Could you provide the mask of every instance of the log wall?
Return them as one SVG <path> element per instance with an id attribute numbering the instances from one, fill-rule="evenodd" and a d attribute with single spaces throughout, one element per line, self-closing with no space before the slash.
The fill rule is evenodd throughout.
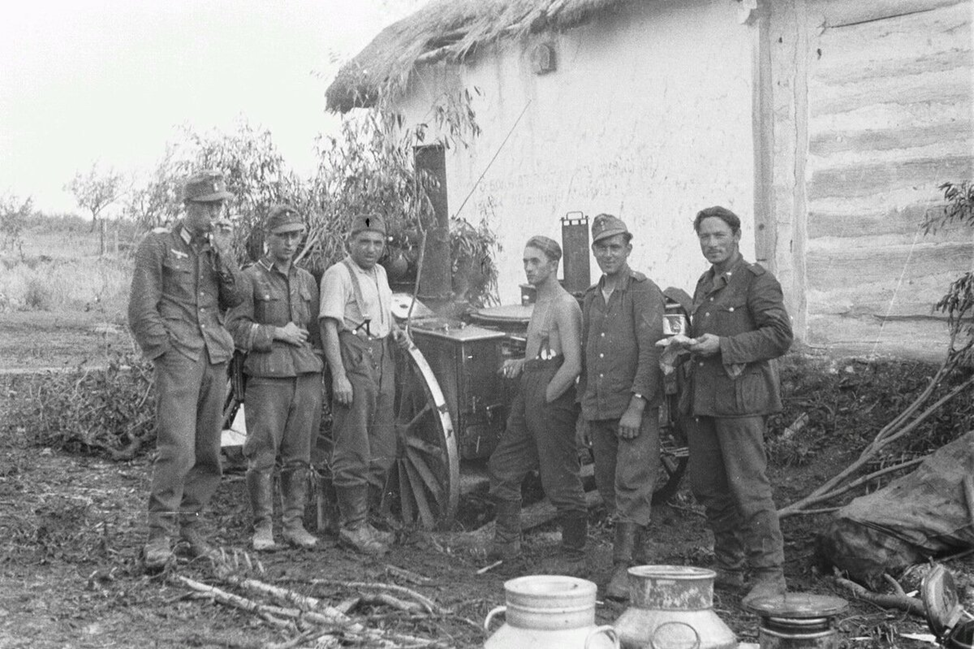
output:
<path id="1" fill-rule="evenodd" d="M 974 179 L 974 60 L 972 56 L 972 0 L 785 0 L 771 3 L 764 46 L 770 50 L 762 89 L 771 95 L 774 164 L 771 193 L 777 224 L 776 262 L 802 338 L 810 345 L 839 349 L 900 353 L 904 339 L 942 347 L 945 342 L 943 321 L 931 309 L 951 279 L 972 267 L 974 256 L 970 231 L 958 230 L 925 237 L 918 227 L 929 210 L 941 209 L 939 183 Z"/>

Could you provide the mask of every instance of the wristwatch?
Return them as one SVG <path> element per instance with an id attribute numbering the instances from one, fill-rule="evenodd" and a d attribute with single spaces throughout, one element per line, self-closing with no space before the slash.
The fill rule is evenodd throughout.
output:
<path id="1" fill-rule="evenodd" d="M 643 400 L 643 401 L 647 401 L 645 397 L 641 394 L 637 393 L 633 393 L 633 396 Z"/>

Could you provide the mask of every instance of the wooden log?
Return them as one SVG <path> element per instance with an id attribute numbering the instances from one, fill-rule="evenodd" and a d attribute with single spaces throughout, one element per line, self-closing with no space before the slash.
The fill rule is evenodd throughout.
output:
<path id="1" fill-rule="evenodd" d="M 931 11 L 944 7 L 967 4 L 964 0 L 871 0 L 867 3 L 860 0 L 814 0 L 808 3 L 809 22 L 817 22 L 825 28 L 835 28 L 883 20 L 895 17 Z"/>

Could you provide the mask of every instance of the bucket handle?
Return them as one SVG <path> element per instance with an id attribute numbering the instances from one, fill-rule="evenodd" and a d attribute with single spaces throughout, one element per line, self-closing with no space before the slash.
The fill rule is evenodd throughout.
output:
<path id="1" fill-rule="evenodd" d="M 484 624 L 484 631 L 489 632 L 490 623 L 495 616 L 499 614 L 504 614 L 506 620 L 506 606 L 499 606 L 489 611 L 485 619 Z"/>
<path id="2" fill-rule="evenodd" d="M 584 646 L 584 649 L 589 649 L 592 639 L 598 634 L 603 633 L 608 637 L 613 644 L 614 649 L 620 649 L 618 634 L 612 625 L 604 625 L 595 628 L 587 635 Z"/>
<path id="3" fill-rule="evenodd" d="M 656 627 L 650 639 L 650 649 L 666 649 L 656 644 L 656 636 L 663 627 L 670 625 L 679 625 L 688 627 L 693 633 L 695 637 L 695 644 L 689 649 L 700 649 L 701 645 L 701 638 L 699 632 L 691 625 L 682 621 L 675 620 L 671 621 L 665 622 Z"/>

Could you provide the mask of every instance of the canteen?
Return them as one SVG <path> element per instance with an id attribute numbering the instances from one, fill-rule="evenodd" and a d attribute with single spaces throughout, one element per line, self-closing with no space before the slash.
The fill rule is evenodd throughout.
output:
<path id="1" fill-rule="evenodd" d="M 484 643 L 485 649 L 619 649 L 619 641 L 612 626 L 599 626 L 595 624 L 596 584 L 587 580 L 562 575 L 530 575 L 509 580 L 504 584 L 505 604 L 490 611 L 484 621 L 484 632 L 489 632 L 492 620 L 502 614 L 506 622 Z"/>
<path id="2" fill-rule="evenodd" d="M 714 571 L 695 567 L 663 565 L 634 566 L 628 570 L 629 589 L 631 606 L 613 623 L 623 649 L 733 649 L 738 647 L 736 636 L 713 610 L 713 582 L 716 575 Z"/>

